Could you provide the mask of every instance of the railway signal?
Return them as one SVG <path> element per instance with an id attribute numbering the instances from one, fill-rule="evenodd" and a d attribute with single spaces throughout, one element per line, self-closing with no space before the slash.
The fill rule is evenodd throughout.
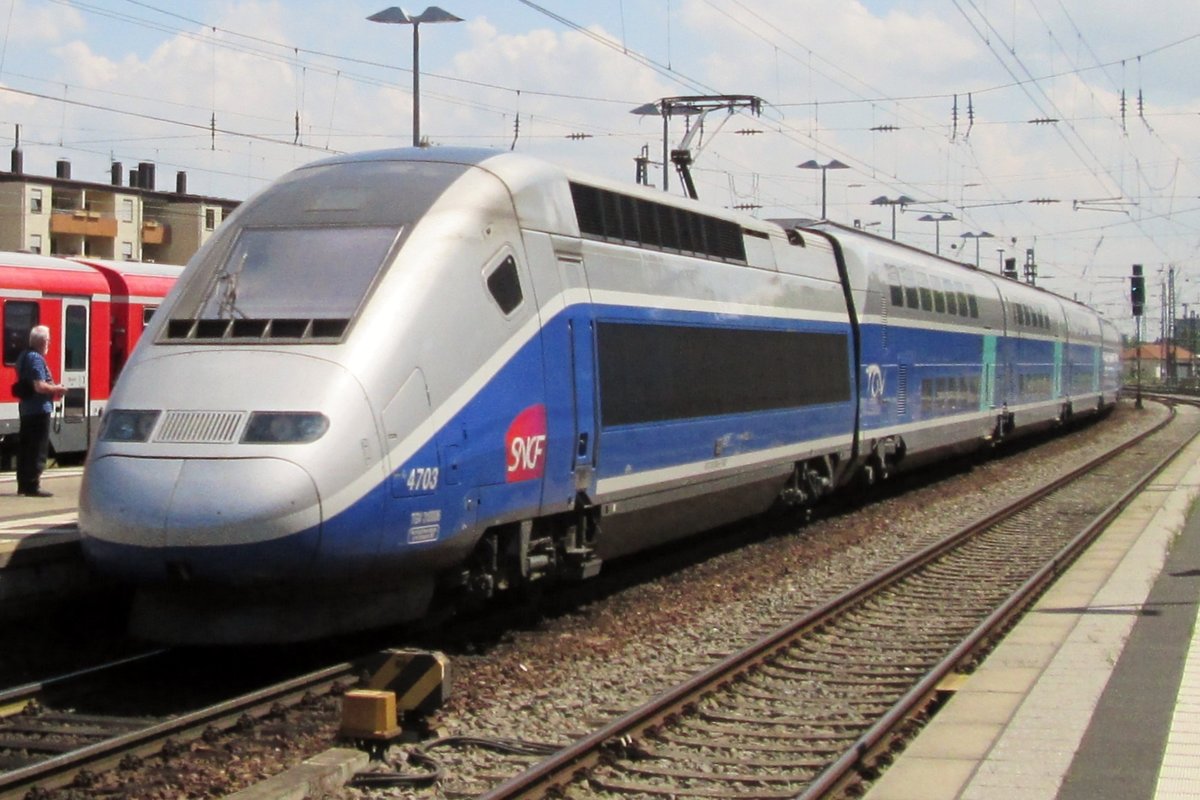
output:
<path id="1" fill-rule="evenodd" d="M 1145 288 L 1142 264 L 1133 264 L 1132 269 L 1132 274 L 1130 279 L 1132 312 L 1136 323 L 1135 343 L 1137 350 L 1136 376 L 1137 380 L 1135 406 L 1140 410 L 1143 406 L 1141 392 L 1141 319 L 1143 315 L 1145 296 Z"/>
<path id="2" fill-rule="evenodd" d="M 1131 287 L 1131 298 L 1132 312 L 1134 317 L 1142 317 L 1145 298 L 1145 287 L 1143 273 L 1143 268 L 1141 264 L 1132 264 Z"/>

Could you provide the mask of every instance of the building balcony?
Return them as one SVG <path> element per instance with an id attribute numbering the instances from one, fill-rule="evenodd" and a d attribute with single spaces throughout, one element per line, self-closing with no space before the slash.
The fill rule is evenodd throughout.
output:
<path id="1" fill-rule="evenodd" d="M 115 216 L 103 215 L 98 212 L 79 210 L 67 212 L 55 212 L 50 215 L 50 232 L 54 235 L 73 235 L 89 237 L 98 237 L 114 239 L 117 235 L 117 221 Z"/>
<path id="2" fill-rule="evenodd" d="M 145 220 L 143 224 L 141 233 L 142 243 L 146 245 L 161 245 L 170 242 L 170 227 L 165 223 L 155 220 Z"/>

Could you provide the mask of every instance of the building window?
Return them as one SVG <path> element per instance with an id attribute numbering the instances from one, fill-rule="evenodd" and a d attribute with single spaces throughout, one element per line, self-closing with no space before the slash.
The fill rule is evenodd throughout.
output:
<path id="1" fill-rule="evenodd" d="M 133 221 L 133 201 L 130 197 L 122 200 L 120 215 L 121 221 L 128 223 Z"/>
<path id="2" fill-rule="evenodd" d="M 205 208 L 205 229 L 210 231 L 215 230 L 217 222 L 217 210 L 214 208 Z"/>
<path id="3" fill-rule="evenodd" d="M 40 254 L 43 252 L 42 235 L 40 234 L 30 234 L 29 249 L 31 253 Z"/>
<path id="4" fill-rule="evenodd" d="M 130 242 L 122 242 L 122 255 L 124 260 L 134 260 L 134 255 L 133 244 Z"/>
<path id="5" fill-rule="evenodd" d="M 43 211 L 43 190 L 38 188 L 30 189 L 29 200 L 30 214 L 41 214 Z"/>

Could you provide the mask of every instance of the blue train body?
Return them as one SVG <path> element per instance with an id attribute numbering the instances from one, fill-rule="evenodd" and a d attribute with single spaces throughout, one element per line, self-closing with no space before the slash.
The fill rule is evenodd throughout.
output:
<path id="1" fill-rule="evenodd" d="M 1104 410 L 1117 399 L 1119 340 L 1113 327 L 1082 305 L 832 223 L 767 222 L 564 171 L 524 156 L 465 150 L 398 150 L 333 159 L 299 169 L 245 204 L 194 259 L 124 370 L 86 469 L 79 516 L 85 553 L 98 570 L 137 586 L 134 631 L 161 640 L 197 642 L 276 641 L 309 638 L 416 618 L 440 597 L 484 598 L 531 581 L 588 578 L 607 561 L 785 503 L 800 505 L 913 465 Z"/>

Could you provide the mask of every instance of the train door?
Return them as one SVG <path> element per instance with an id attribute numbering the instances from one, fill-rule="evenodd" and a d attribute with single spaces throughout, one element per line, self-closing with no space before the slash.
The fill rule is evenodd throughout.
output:
<path id="1" fill-rule="evenodd" d="M 995 389 L 997 358 L 997 337 L 990 335 L 983 337 L 983 345 L 980 381 L 979 408 L 983 412 L 990 410 L 996 406 Z"/>
<path id="2" fill-rule="evenodd" d="M 594 484 L 594 473 L 597 442 L 597 406 L 595 340 L 595 318 L 590 302 L 571 304 L 567 314 L 570 343 L 572 405 L 574 424 L 574 451 L 572 469 L 575 476 L 575 487 L 577 491 L 589 492 Z M 579 281 L 582 263 L 559 253 L 559 267 L 566 285 L 568 280 Z"/>
<path id="3" fill-rule="evenodd" d="M 1064 343 L 1061 339 L 1054 342 L 1053 353 L 1053 399 L 1064 397 L 1064 386 L 1072 387 L 1070 376 L 1064 382 L 1064 373 L 1070 369 L 1070 358 L 1064 359 Z M 1068 387 L 1067 392 L 1072 391 Z"/>
<path id="4" fill-rule="evenodd" d="M 595 323 L 590 313 L 572 314 L 568 323 L 571 337 L 573 376 L 573 399 L 575 427 L 575 451 L 573 469 L 577 476 L 577 488 L 580 482 L 579 478 L 588 479 L 595 462 L 595 427 L 596 408 L 594 387 L 595 363 L 594 347 Z"/>
<path id="5" fill-rule="evenodd" d="M 86 449 L 90 441 L 89 388 L 89 334 L 90 304 L 85 298 L 65 298 L 62 304 L 62 362 L 60 368 L 61 381 L 67 390 L 65 395 L 56 405 L 52 421 L 52 441 L 56 450 L 67 452 L 79 452 Z"/>

